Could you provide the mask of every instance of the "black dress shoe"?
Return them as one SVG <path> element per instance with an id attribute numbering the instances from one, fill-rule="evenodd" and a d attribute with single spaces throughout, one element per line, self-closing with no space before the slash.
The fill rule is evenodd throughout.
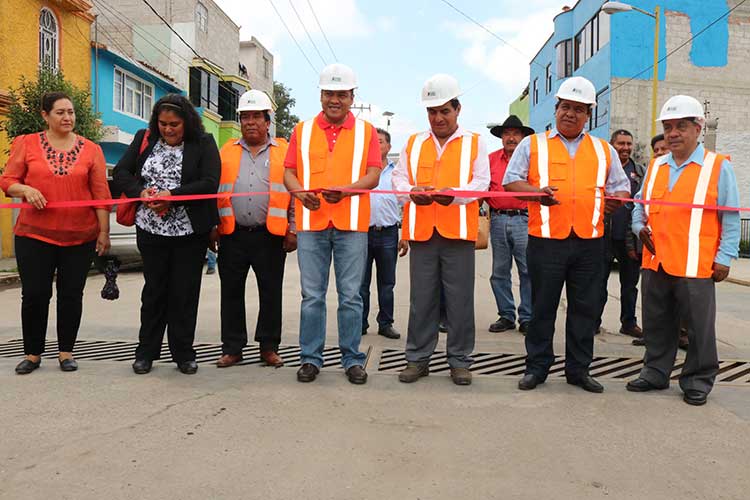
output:
<path id="1" fill-rule="evenodd" d="M 631 344 L 635 346 L 645 346 L 645 340 L 642 336 L 642 338 L 636 338 L 632 340 Z"/>
<path id="2" fill-rule="evenodd" d="M 626 386 L 626 389 L 631 392 L 645 392 L 653 390 L 663 390 L 668 388 L 668 385 L 662 386 L 658 386 L 641 377 L 635 379 L 628 382 Z"/>
<path id="3" fill-rule="evenodd" d="M 489 332 L 496 333 L 515 329 L 515 322 L 510 320 L 506 318 L 500 317 L 496 322 L 492 323 L 489 327 Z"/>
<path id="4" fill-rule="evenodd" d="M 151 360 L 143 359 L 138 359 L 132 364 L 132 368 L 135 374 L 146 374 L 151 371 L 153 362 Z"/>
<path id="5" fill-rule="evenodd" d="M 519 326 L 518 331 L 524 335 L 528 332 L 529 322 L 530 321 L 523 321 L 525 322 L 521 322 Z"/>
<path id="6" fill-rule="evenodd" d="M 78 370 L 78 365 L 77 361 L 71 358 L 67 358 L 59 360 L 59 365 L 61 370 L 65 372 L 70 372 Z"/>
<path id="7" fill-rule="evenodd" d="M 21 375 L 28 374 L 40 367 L 41 362 L 41 358 L 38 362 L 34 362 L 28 359 L 23 359 L 15 368 L 15 373 Z"/>
<path id="8" fill-rule="evenodd" d="M 518 382 L 518 388 L 521 390 L 532 390 L 536 388 L 540 384 L 545 383 L 542 379 L 536 375 L 532 374 L 527 374 Z"/>
<path id="9" fill-rule="evenodd" d="M 447 333 L 448 331 L 448 329 L 446 323 L 441 321 L 439 324 L 439 332 L 442 333 Z"/>
<path id="10" fill-rule="evenodd" d="M 701 391 L 688 389 L 684 393 L 684 400 L 687 404 L 695 406 L 700 406 L 706 404 L 708 394 Z"/>
<path id="11" fill-rule="evenodd" d="M 345 371 L 348 379 L 350 383 L 358 385 L 365 384 L 367 380 L 367 374 L 363 367 L 359 365 L 354 365 Z"/>
<path id="12" fill-rule="evenodd" d="M 604 391 L 604 387 L 588 374 L 581 377 L 567 380 L 568 384 L 577 386 L 583 389 L 588 392 L 597 393 L 601 393 Z"/>
<path id="13" fill-rule="evenodd" d="M 197 362 L 193 360 L 188 360 L 187 361 L 183 361 L 177 363 L 179 371 L 184 374 L 188 374 L 189 375 L 197 373 L 198 367 Z"/>
<path id="14" fill-rule="evenodd" d="M 367 335 L 368 331 L 367 332 L 367 328 L 363 328 L 362 331 L 362 336 Z"/>
<path id="15" fill-rule="evenodd" d="M 304 383 L 311 382 L 315 380 L 319 372 L 319 368 L 311 363 L 304 363 L 297 372 L 297 380 Z"/>
<path id="16" fill-rule="evenodd" d="M 400 333 L 398 333 L 392 326 L 389 326 L 381 328 L 378 331 L 378 335 L 384 336 L 385 337 L 389 339 L 399 339 L 400 337 Z"/>

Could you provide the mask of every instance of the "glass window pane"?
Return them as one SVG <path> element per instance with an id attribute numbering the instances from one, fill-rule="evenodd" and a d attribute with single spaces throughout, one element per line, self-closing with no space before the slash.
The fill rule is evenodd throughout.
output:
<path id="1" fill-rule="evenodd" d="M 609 43 L 610 39 L 610 16 L 603 12 L 599 12 L 599 38 L 598 40 L 600 48 Z"/>
<path id="2" fill-rule="evenodd" d="M 129 113 L 133 113 L 134 103 L 133 104 L 134 99 L 134 95 L 132 90 L 128 88 L 126 88 L 125 95 L 125 111 Z"/>

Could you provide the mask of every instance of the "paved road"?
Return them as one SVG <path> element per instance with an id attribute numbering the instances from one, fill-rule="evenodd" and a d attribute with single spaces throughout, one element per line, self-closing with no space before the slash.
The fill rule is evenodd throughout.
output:
<path id="1" fill-rule="evenodd" d="M 705 408 L 685 406 L 676 387 L 658 394 L 636 395 L 625 392 L 623 381 L 605 380 L 606 393 L 594 396 L 555 379 L 529 394 L 515 390 L 516 378 L 481 376 L 468 388 L 455 387 L 445 375 L 432 376 L 410 387 L 399 383 L 394 375 L 373 373 L 366 387 L 352 387 L 338 370 L 326 370 L 314 385 L 296 384 L 293 368 L 238 367 L 221 371 L 204 364 L 195 377 L 182 376 L 171 365 L 159 365 L 151 375 L 137 378 L 123 362 L 84 361 L 78 373 L 63 374 L 49 361 L 27 378 L 12 374 L 15 359 L 0 359 L 0 422 L 0 499 L 61 497 L 66 498 L 332 498 L 564 498 L 745 499 L 750 488 L 750 387 L 719 385 Z M 141 275 L 129 272 L 120 278 L 122 299 L 109 303 L 98 298 L 102 277 L 90 278 L 80 339 L 136 339 Z M 722 357 L 750 359 L 747 306 L 750 288 L 724 283 L 718 287 Z M 488 283 L 489 253 L 479 252 L 476 283 L 478 352 L 524 352 L 520 333 L 488 334 L 485 327 L 495 319 L 495 308 Z M 203 285 L 198 340 L 218 342 L 218 276 L 207 276 Z M 299 297 L 296 258 L 287 263 L 284 343 L 295 344 L 299 319 Z M 19 337 L 19 288 L 0 289 L 0 342 Z M 643 352 L 622 335 L 604 334 L 597 338 L 597 354 L 639 357 Z M 405 333 L 408 308 L 407 260 L 400 263 L 396 327 Z M 616 272 L 609 287 L 613 296 L 603 324 L 609 331 L 617 328 Z M 364 343 L 375 348 L 403 347 L 404 341 L 389 341 L 370 332 Z M 253 283 L 248 292 L 249 318 L 257 311 Z M 335 331 L 335 308 L 329 308 L 329 330 Z"/>

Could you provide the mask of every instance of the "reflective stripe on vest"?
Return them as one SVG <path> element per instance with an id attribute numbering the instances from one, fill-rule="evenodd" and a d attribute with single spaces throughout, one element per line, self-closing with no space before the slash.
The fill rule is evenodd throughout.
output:
<path id="1" fill-rule="evenodd" d="M 686 267 L 686 275 L 691 277 L 697 276 L 698 268 L 698 262 L 700 251 L 700 242 L 699 240 L 704 208 L 691 208 L 691 214 L 688 241 L 688 253 Z M 693 204 L 698 205 L 705 205 L 709 183 L 716 163 L 717 155 L 712 152 L 708 152 L 704 159 L 704 163 L 700 173 L 693 200 Z"/>
<path id="2" fill-rule="evenodd" d="M 311 137 L 315 119 L 313 118 L 302 123 L 302 131 L 300 143 L 303 174 L 303 190 L 310 190 L 310 150 Z M 301 230 L 310 230 L 310 210 L 303 206 L 302 209 L 302 217 Z"/>
<path id="3" fill-rule="evenodd" d="M 413 185 L 416 185 L 417 172 L 421 150 L 424 141 L 430 138 L 430 134 L 426 132 L 415 136 L 412 146 L 409 162 L 410 171 Z M 409 234 L 408 240 L 415 240 L 416 218 L 416 213 L 417 205 L 409 201 L 409 222 L 408 226 Z"/>

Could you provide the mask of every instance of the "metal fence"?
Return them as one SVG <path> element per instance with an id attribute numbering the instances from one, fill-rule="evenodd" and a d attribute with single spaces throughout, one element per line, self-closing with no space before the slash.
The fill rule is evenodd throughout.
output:
<path id="1" fill-rule="evenodd" d="M 739 256 L 741 257 L 750 258 L 750 217 L 745 219 L 741 219 L 741 228 L 740 247 Z"/>

